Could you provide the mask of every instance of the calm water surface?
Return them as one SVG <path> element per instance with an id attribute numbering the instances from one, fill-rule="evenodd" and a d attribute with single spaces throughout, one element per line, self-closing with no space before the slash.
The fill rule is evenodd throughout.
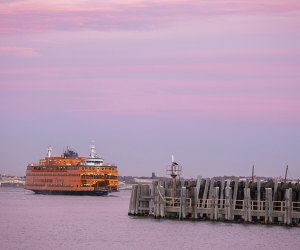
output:
<path id="1" fill-rule="evenodd" d="M 165 220 L 156 220 L 151 218 L 131 217 L 127 215 L 130 196 L 130 191 L 122 191 L 107 197 L 37 195 L 29 191 L 19 188 L 0 187 L 0 249 L 300 249 L 300 228 L 289 228 L 278 226 L 250 225 L 213 222 Z"/>

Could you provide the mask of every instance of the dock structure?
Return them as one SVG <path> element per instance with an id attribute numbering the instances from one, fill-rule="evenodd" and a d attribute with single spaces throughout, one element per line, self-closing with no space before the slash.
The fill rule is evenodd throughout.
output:
<path id="1" fill-rule="evenodd" d="M 280 183 L 272 180 L 265 182 L 258 180 L 254 182 L 248 180 L 244 181 L 240 181 L 236 178 L 232 180 L 223 178 L 218 180 L 214 178 L 206 178 L 198 177 L 197 180 L 187 181 L 182 180 L 176 182 L 176 188 L 174 194 L 174 184 L 173 180 L 161 181 L 153 181 L 152 184 L 141 184 L 133 185 L 128 215 L 151 216 L 158 218 L 169 218 L 239 222 L 291 225 L 300 225 L 300 184 L 284 183 Z"/>

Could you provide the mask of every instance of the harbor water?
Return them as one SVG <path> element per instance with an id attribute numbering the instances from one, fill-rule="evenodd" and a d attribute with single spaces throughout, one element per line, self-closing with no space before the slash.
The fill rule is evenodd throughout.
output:
<path id="1" fill-rule="evenodd" d="M 127 215 L 131 191 L 127 190 L 114 193 L 106 197 L 74 196 L 44 195 L 37 195 L 22 188 L 0 187 L 0 233 L 1 249 L 300 249 L 300 227 L 290 227 L 246 224 L 200 221 L 186 221 L 159 219 L 154 219 L 150 217 L 132 217 Z"/>

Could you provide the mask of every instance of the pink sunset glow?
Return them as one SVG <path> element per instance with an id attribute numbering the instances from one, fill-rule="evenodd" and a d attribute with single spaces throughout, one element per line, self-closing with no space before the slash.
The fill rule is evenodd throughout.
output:
<path id="1" fill-rule="evenodd" d="M 293 166 L 295 175 L 300 176 L 298 151 L 300 144 L 299 124 L 300 120 L 300 2 L 293 0 L 283 1 L 279 0 L 247 1 L 238 0 L 186 1 L 177 0 L 147 1 L 90 1 L 56 1 L 17 0 L 13 1 L 0 1 L 0 145 L 1 149 L 0 156 L 4 163 L 0 168 L 0 172 L 21 174 L 26 163 L 43 156 L 45 147 L 50 144 L 57 147 L 57 154 L 67 143 L 84 155 L 90 142 L 95 140 L 100 152 L 119 163 L 122 175 L 148 175 L 153 171 L 162 176 L 170 154 L 175 154 L 186 168 L 186 177 L 222 175 L 246 175 L 249 171 L 248 167 L 257 164 L 261 166 L 261 175 L 281 175 L 286 164 Z M 19 159 L 9 162 L 16 147 L 22 154 Z M 149 163 L 146 159 L 150 152 L 152 158 Z"/>
<path id="2" fill-rule="evenodd" d="M 55 1 L 45 2 L 25 0 L 26 1 L 5 1 L 0 11 L 1 33 L 30 32 L 43 32 L 44 30 L 93 29 L 99 30 L 132 29 L 154 28 L 166 22 L 181 21 L 185 19 L 225 15 L 272 15 L 276 14 L 283 15 L 295 15 L 300 7 L 299 1 L 291 0 L 283 1 L 279 0 L 251 1 L 235 0 L 237 1 L 221 1 L 217 0 L 207 1 L 159 1 L 76 1 Z"/>
<path id="3" fill-rule="evenodd" d="M 38 52 L 33 48 L 20 47 L 8 46 L 2 46 L 4 47 L 0 47 L 0 55 L 4 56 L 8 55 L 24 57 L 33 57 L 38 56 Z"/>

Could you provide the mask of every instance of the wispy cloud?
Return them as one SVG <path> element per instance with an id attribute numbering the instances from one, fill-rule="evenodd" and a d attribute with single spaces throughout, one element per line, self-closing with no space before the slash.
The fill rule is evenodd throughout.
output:
<path id="1" fill-rule="evenodd" d="M 285 83 L 275 80 L 266 82 L 262 81 L 224 82 L 208 81 L 204 82 L 194 81 L 176 81 L 134 80 L 84 80 L 78 79 L 54 81 L 46 78 L 46 80 L 39 81 L 29 80 L 23 80 L 19 82 L 10 81 L 2 86 L 2 101 L 8 102 L 13 97 L 17 95 L 19 99 L 7 110 L 3 104 L 0 108 L 0 112 L 17 114 L 25 109 L 27 113 L 34 111 L 48 112 L 59 110 L 63 112 L 76 112 L 76 114 L 86 114 L 93 113 L 97 114 L 130 115 L 149 115 L 164 116 L 168 115 L 186 117 L 192 116 L 207 117 L 229 117 L 253 119 L 288 120 L 299 120 L 297 113 L 300 107 L 299 98 L 299 88 L 296 83 Z"/>
<path id="2" fill-rule="evenodd" d="M 66 74 L 76 76 L 91 74 L 95 74 L 97 75 L 107 73 L 110 78 L 114 78 L 115 74 L 138 74 L 136 73 L 147 75 L 173 74 L 175 77 L 181 74 L 212 74 L 216 77 L 218 74 L 230 76 L 237 76 L 242 75 L 247 76 L 274 77 L 299 76 L 298 70 L 299 66 L 299 62 L 272 62 L 268 63 L 248 62 L 226 62 L 228 63 L 216 62 L 208 63 L 204 63 L 167 65 L 165 64 L 128 65 L 115 65 L 114 67 L 108 66 L 65 67 L 26 67 L 4 68 L 0 69 L 1 76 L 13 76 L 16 74 L 24 76 L 37 76 L 50 77 L 54 75 L 59 76 L 63 76 Z M 9 52 L 24 56 L 34 56 L 29 52 L 25 52 L 16 50 L 12 50 Z"/>
<path id="3" fill-rule="evenodd" d="M 35 57 L 39 55 L 39 54 L 35 48 L 22 47 L 14 46 L 0 46 L 0 55 L 5 55 L 21 57 Z"/>
<path id="4" fill-rule="evenodd" d="M 185 20 L 189 18 L 200 18 L 208 16 L 221 15 L 252 14 L 285 14 L 299 12 L 300 8 L 300 1 L 288 0 L 284 1 L 276 0 L 249 1 L 235 0 L 228 1 L 226 0 L 197 1 L 193 0 L 187 1 L 170 1 L 166 0 L 158 1 L 112 1 L 108 2 L 96 1 L 54 1 L 49 2 L 30 0 L 23 0 L 25 1 L 0 2 L 1 7 L 0 12 L 0 33 L 39 32 L 49 30 L 63 30 L 86 29 L 103 30 L 128 29 L 132 30 L 147 29 L 152 29 L 167 23 Z"/>

